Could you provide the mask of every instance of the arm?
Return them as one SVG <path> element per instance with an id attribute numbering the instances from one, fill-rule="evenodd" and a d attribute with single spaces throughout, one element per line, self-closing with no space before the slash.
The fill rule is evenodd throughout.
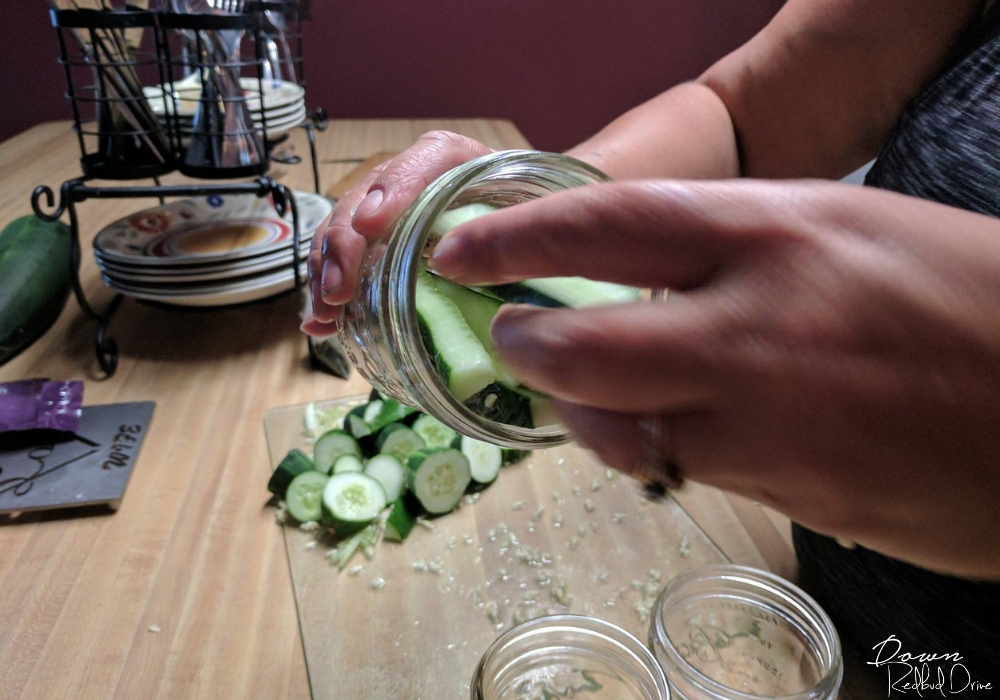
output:
<path id="1" fill-rule="evenodd" d="M 876 155 L 903 110 L 924 84 L 942 69 L 957 43 L 984 11 L 984 0 L 908 0 L 790 0 L 767 26 L 749 42 L 715 64 L 694 83 L 680 85 L 631 110 L 569 153 L 593 164 L 617 178 L 660 177 L 706 178 L 747 177 L 841 177 Z"/>

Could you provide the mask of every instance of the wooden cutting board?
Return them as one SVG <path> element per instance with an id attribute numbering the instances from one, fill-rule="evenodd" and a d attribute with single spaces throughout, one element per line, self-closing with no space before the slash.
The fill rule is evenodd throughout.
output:
<path id="1" fill-rule="evenodd" d="M 452 513 L 432 521 L 432 530 L 418 527 L 403 544 L 382 542 L 370 562 L 360 553 L 340 572 L 325 559 L 332 543 L 292 526 L 285 526 L 286 543 L 313 700 L 365 700 L 373 698 L 467 698 L 472 671 L 491 640 L 518 621 L 550 613 L 580 612 L 613 621 L 645 641 L 649 623 L 648 612 L 658 591 L 674 576 L 693 567 L 726 561 L 725 556 L 673 499 L 653 503 L 644 498 L 637 482 L 606 469 L 580 448 L 571 445 L 533 453 L 524 462 L 504 468 L 495 483 Z M 304 405 L 269 411 L 264 422 L 273 466 L 294 446 L 312 453 L 305 425 Z M 366 397 L 316 404 L 323 410 L 346 411 Z"/>

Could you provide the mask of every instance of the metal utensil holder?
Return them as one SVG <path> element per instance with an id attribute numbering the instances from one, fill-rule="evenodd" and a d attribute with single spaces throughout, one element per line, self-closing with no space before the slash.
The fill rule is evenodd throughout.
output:
<path id="1" fill-rule="evenodd" d="M 191 197 L 244 194 L 271 198 L 279 216 L 292 215 L 292 263 L 296 288 L 301 287 L 300 224 L 293 190 L 266 175 L 272 161 L 288 164 L 301 163 L 301 157 L 274 156 L 274 147 L 288 137 L 268 140 L 262 65 L 266 58 L 266 37 L 262 18 L 263 6 L 281 6 L 295 15 L 296 44 L 301 58 L 301 33 L 296 3 L 249 3 L 245 13 L 234 15 L 193 15 L 140 11 L 55 10 L 50 13 L 58 38 L 67 91 L 80 150 L 81 176 L 61 183 L 58 196 L 47 184 L 36 187 L 31 196 L 32 209 L 38 217 L 53 222 L 67 213 L 71 231 L 71 285 L 82 311 L 95 322 L 95 354 L 105 377 L 114 375 L 119 362 L 118 345 L 106 330 L 123 297 L 118 293 L 103 310 L 97 311 L 87 300 L 78 275 L 82 254 L 77 205 L 90 199 L 121 199 Z M 228 70 L 254 72 L 261 104 L 259 125 L 251 121 L 246 132 L 255 134 L 264 147 L 260 161 L 241 167 L 199 167 L 184 163 L 187 146 L 174 99 L 179 73 Z M 180 32 L 193 32 L 203 40 L 213 31 L 241 31 L 250 38 L 240 42 L 239 56 L 225 66 L 209 65 L 195 43 L 196 55 L 185 55 Z M 308 114 L 299 126 L 308 133 L 315 191 L 321 193 L 313 131 L 327 128 L 326 113 L 321 108 Z M 254 177 L 249 183 L 209 182 L 163 186 L 159 177 L 176 170 L 199 181 Z M 152 52 L 129 46 L 126 32 L 146 31 L 152 38 Z M 89 180 L 136 180 L 152 178 L 154 185 L 90 186 Z M 163 118 L 158 118 L 150 104 L 158 89 L 164 108 Z M 228 135 L 223 127 L 207 133 L 223 139 Z M 302 60 L 298 60 L 297 81 L 301 86 Z M 248 99 L 244 93 L 229 102 Z M 247 46 L 252 47 L 252 55 L 242 53 Z"/>

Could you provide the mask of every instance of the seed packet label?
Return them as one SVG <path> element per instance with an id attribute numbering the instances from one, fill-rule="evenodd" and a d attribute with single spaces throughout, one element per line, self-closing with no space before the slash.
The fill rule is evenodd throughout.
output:
<path id="1" fill-rule="evenodd" d="M 116 510 L 119 506 L 149 427 L 155 405 L 154 401 L 83 407 L 77 432 L 30 431 L 0 435 L 0 513 L 99 505 L 107 505 Z"/>

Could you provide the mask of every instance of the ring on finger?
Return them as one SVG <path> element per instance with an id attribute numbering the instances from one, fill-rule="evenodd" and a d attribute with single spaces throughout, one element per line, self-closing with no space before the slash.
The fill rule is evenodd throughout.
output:
<path id="1" fill-rule="evenodd" d="M 643 437 L 635 476 L 643 483 L 661 487 L 667 490 L 677 490 L 684 484 L 680 466 L 672 455 L 673 445 L 673 419 L 664 413 L 639 417 L 638 424 Z"/>

